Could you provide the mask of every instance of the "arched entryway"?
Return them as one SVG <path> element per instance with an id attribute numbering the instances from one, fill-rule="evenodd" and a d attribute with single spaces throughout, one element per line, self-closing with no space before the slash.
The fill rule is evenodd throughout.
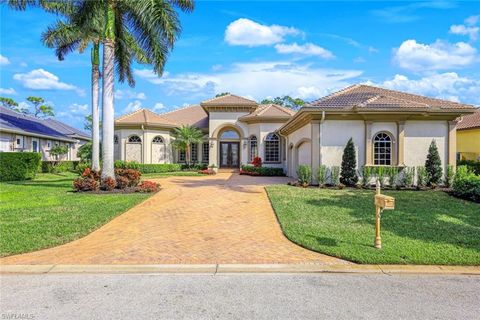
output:
<path id="1" fill-rule="evenodd" d="M 222 128 L 218 135 L 219 147 L 218 153 L 219 155 L 219 168 L 239 168 L 240 164 L 240 148 L 241 134 L 239 130 L 234 127 L 227 126 L 227 127 Z"/>

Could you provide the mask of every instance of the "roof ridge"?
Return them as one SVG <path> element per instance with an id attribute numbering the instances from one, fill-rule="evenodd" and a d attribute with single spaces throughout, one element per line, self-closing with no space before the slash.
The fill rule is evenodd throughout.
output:
<path id="1" fill-rule="evenodd" d="M 349 91 L 362 85 L 357 83 L 349 86 L 338 91 L 336 91 L 325 96 L 315 100 L 311 102 L 306 104 L 307 106 L 316 102 L 323 101 L 331 98 Z"/>
<path id="2" fill-rule="evenodd" d="M 137 113 L 145 109 L 146 108 L 141 108 L 137 110 L 135 110 L 133 111 L 124 115 L 122 115 L 115 119 L 115 121 L 118 121 L 123 119 L 127 117 Z"/>
<path id="3" fill-rule="evenodd" d="M 288 114 L 288 115 L 292 115 L 296 112 L 293 109 L 283 106 L 277 104 L 273 104 L 273 106 L 274 106 L 278 109 L 279 109 L 284 112 Z"/>
<path id="4" fill-rule="evenodd" d="M 168 111 L 164 113 L 158 114 L 162 116 L 167 115 L 174 112 L 182 110 L 193 107 L 197 106 L 201 106 L 198 104 L 194 104 L 186 106 L 185 106 L 175 109 Z"/>

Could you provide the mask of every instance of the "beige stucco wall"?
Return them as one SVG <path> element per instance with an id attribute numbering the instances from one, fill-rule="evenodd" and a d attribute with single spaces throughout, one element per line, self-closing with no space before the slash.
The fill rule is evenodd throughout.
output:
<path id="1" fill-rule="evenodd" d="M 436 142 L 444 171 L 448 163 L 447 164 L 448 155 L 448 125 L 447 121 L 407 121 L 405 124 L 405 166 L 424 166 L 430 144 L 433 138 Z"/>
<path id="2" fill-rule="evenodd" d="M 287 136 L 287 175 L 289 176 L 296 177 L 296 172 L 298 165 L 299 159 L 305 159 L 309 156 L 305 154 L 304 155 L 305 151 L 304 147 L 301 155 L 297 149 L 301 142 L 307 140 L 311 141 L 312 125 L 313 124 L 309 123 Z M 310 158 L 311 156 L 311 150 L 310 152 Z"/>

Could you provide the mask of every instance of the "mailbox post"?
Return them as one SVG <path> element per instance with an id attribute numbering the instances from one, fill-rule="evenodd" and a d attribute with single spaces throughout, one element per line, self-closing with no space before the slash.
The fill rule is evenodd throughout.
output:
<path id="1" fill-rule="evenodd" d="M 381 194 L 380 185 L 379 181 L 377 179 L 376 186 L 376 192 L 374 201 L 376 209 L 375 238 L 374 247 L 380 250 L 382 246 L 381 239 L 381 232 L 380 234 L 381 226 L 381 215 L 382 211 L 386 209 L 389 210 L 393 210 L 395 205 L 395 198 Z"/>

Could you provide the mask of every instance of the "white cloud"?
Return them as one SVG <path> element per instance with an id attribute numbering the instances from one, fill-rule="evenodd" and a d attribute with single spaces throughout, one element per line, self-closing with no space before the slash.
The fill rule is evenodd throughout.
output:
<path id="1" fill-rule="evenodd" d="M 8 58 L 0 54 L 0 65 L 6 65 L 10 64 L 10 62 Z"/>
<path id="2" fill-rule="evenodd" d="M 480 104 L 480 97 L 477 92 L 480 92 L 480 80 L 460 76 L 454 72 L 448 72 L 446 73 L 434 74 L 415 79 L 411 79 L 404 75 L 397 74 L 392 78 L 376 85 L 379 85 L 391 89 L 397 90 L 429 96 L 437 98 L 463 102 L 463 103 Z"/>
<path id="3" fill-rule="evenodd" d="M 28 67 L 28 64 L 26 62 L 22 62 L 21 61 L 20 66 L 26 68 L 24 67 Z"/>
<path id="4" fill-rule="evenodd" d="M 131 90 L 120 90 L 120 89 L 115 91 L 115 98 L 118 99 L 133 99 L 144 100 L 147 98 L 144 92 L 135 92 Z"/>
<path id="5" fill-rule="evenodd" d="M 252 47 L 266 45 L 271 45 L 282 42 L 284 41 L 284 37 L 288 35 L 298 35 L 302 33 L 296 28 L 276 25 L 271 25 L 269 26 L 260 24 L 251 20 L 245 18 L 241 18 L 234 21 L 227 26 L 225 33 L 225 41 L 231 45 L 240 45 Z"/>
<path id="6" fill-rule="evenodd" d="M 36 69 L 26 73 L 19 73 L 14 75 L 13 79 L 18 81 L 26 88 L 34 90 L 72 90 L 76 91 L 80 96 L 85 94 L 83 90 L 71 84 L 68 84 L 60 81 L 59 77 L 43 69 Z"/>
<path id="7" fill-rule="evenodd" d="M 15 95 L 17 94 L 15 90 L 12 88 L 0 88 L 0 94 L 9 95 Z"/>
<path id="8" fill-rule="evenodd" d="M 469 17 L 464 20 L 465 24 L 470 25 L 468 26 L 476 25 L 480 20 L 480 15 L 474 15 Z"/>
<path id="9" fill-rule="evenodd" d="M 353 79 L 361 75 L 362 71 L 356 70 L 330 69 L 314 68 L 307 64 L 298 64 L 286 61 L 271 62 L 237 63 L 227 70 L 211 74 L 191 73 L 165 76 L 160 78 L 151 71 L 146 69 L 134 70 L 135 75 L 159 86 L 169 95 L 187 95 L 193 99 L 200 99 L 209 97 L 221 92 L 230 92 L 244 96 L 250 96 L 258 100 L 270 96 L 289 95 L 306 99 L 317 98 L 335 89 L 339 89 L 350 84 Z"/>
<path id="10" fill-rule="evenodd" d="M 478 16 L 471 16 L 464 20 L 464 24 L 456 25 L 452 25 L 450 28 L 449 32 L 453 34 L 464 35 L 465 35 L 469 36 L 470 40 L 475 41 L 478 39 L 478 34 L 479 36 L 480 29 L 476 24 L 478 23 L 480 16 L 476 15 Z"/>
<path id="11" fill-rule="evenodd" d="M 394 61 L 402 68 L 413 71 L 425 71 L 442 70 L 465 67 L 470 65 L 477 61 L 477 50 L 469 44 L 463 42 L 459 42 L 454 44 L 439 40 L 431 44 L 425 44 L 417 43 L 416 40 L 405 40 L 394 53 Z"/>
<path id="12" fill-rule="evenodd" d="M 131 102 L 130 102 L 124 110 L 123 113 L 130 113 L 138 110 L 142 108 L 142 102 L 140 100 L 136 100 Z"/>
<path id="13" fill-rule="evenodd" d="M 21 110 L 25 112 L 28 112 L 30 108 L 30 104 L 25 101 L 23 101 L 19 103 L 17 109 Z"/>
<path id="14" fill-rule="evenodd" d="M 70 112 L 71 113 L 77 115 L 86 115 L 90 114 L 89 104 L 82 104 L 72 103 L 68 108 Z"/>
<path id="15" fill-rule="evenodd" d="M 165 107 L 162 103 L 158 102 L 157 102 L 152 109 L 152 111 L 157 112 L 164 111 L 162 110 L 166 108 Z"/>
<path id="16" fill-rule="evenodd" d="M 281 54 L 297 54 L 309 56 L 317 56 L 321 58 L 328 59 L 334 58 L 334 55 L 328 50 L 316 45 L 311 43 L 307 43 L 303 45 L 299 45 L 296 43 L 291 44 L 279 44 L 275 45 L 276 51 Z"/>

